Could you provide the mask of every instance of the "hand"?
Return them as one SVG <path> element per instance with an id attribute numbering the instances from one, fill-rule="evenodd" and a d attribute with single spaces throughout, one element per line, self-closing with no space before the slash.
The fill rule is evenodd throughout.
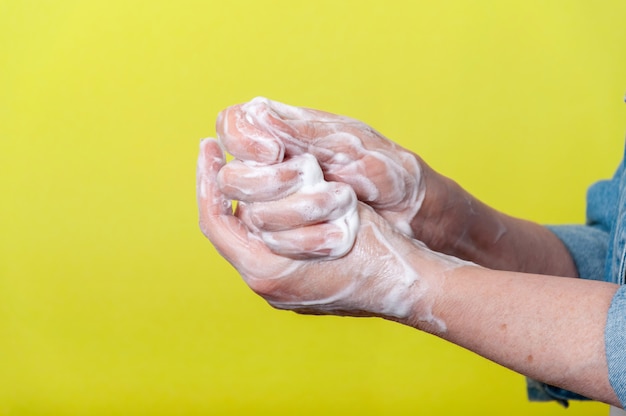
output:
<path id="1" fill-rule="evenodd" d="M 416 236 L 411 225 L 423 202 L 426 188 L 424 174 L 429 168 L 414 154 L 390 141 L 364 123 L 345 117 L 319 111 L 294 107 L 261 98 L 257 98 L 248 103 L 228 108 L 219 115 L 217 123 L 218 136 L 228 152 L 238 159 L 265 164 L 274 164 L 299 154 L 308 153 L 316 157 L 327 179 L 348 184 L 354 189 L 359 200 L 365 202 L 406 235 Z"/>
<path id="2" fill-rule="evenodd" d="M 493 209 L 475 198 L 453 181 L 437 173 L 415 154 L 393 143 L 363 123 L 349 118 L 319 111 L 289 106 L 262 98 L 257 98 L 248 103 L 227 108 L 217 118 L 217 133 L 225 148 L 237 158 L 251 163 L 275 165 L 296 155 L 308 153 L 316 157 L 327 180 L 349 184 L 354 190 L 359 200 L 366 203 L 401 232 L 423 242 L 431 249 L 496 269 L 568 276 L 577 276 L 577 271 L 569 253 L 557 237 L 540 225 L 508 216 Z M 280 166 L 280 173 L 285 179 L 286 190 L 298 183 L 297 169 L 292 166 Z M 227 183 L 233 188 L 246 189 L 254 179 L 244 176 L 231 175 Z M 254 191 L 262 189 L 267 181 L 258 180 Z M 266 189 L 266 197 L 271 198 L 272 192 L 285 190 Z"/>
<path id="3" fill-rule="evenodd" d="M 228 184 L 234 172 L 263 176 L 264 166 L 251 166 L 235 161 L 226 166 L 224 156 L 216 141 L 209 139 L 202 142 L 197 174 L 200 228 L 221 254 L 235 267 L 250 287 L 275 307 L 306 313 L 363 316 L 381 316 L 391 319 L 411 319 L 437 326 L 438 322 L 431 312 L 432 297 L 437 293 L 441 276 L 461 263 L 455 259 L 431 252 L 422 244 L 399 233 L 369 207 L 357 202 L 349 186 L 324 181 L 315 160 L 307 155 L 275 165 L 300 165 L 300 185 L 283 186 L 283 176 L 274 176 L 273 183 L 256 193 L 253 189 L 234 189 Z M 268 187 L 284 189 L 280 199 L 268 199 Z M 233 191 L 241 198 L 237 211 L 233 213 L 230 198 Z"/>

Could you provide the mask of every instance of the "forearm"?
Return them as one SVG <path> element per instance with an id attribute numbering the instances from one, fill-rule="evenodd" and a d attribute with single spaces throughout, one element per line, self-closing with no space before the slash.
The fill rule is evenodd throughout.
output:
<path id="1" fill-rule="evenodd" d="M 434 316 L 445 324 L 445 331 L 410 316 L 403 323 L 428 331 L 479 354 L 506 367 L 538 380 L 573 391 L 591 398 L 616 405 L 620 405 L 609 383 L 604 342 L 604 330 L 608 307 L 618 285 L 594 281 L 489 270 L 471 265 L 446 271 L 440 278 L 440 289 L 431 292 Z M 422 310 L 423 298 L 416 305 L 416 310 Z"/>
<path id="2" fill-rule="evenodd" d="M 434 250 L 462 258 L 492 269 L 572 277 L 578 277 L 575 265 L 568 250 L 558 238 L 544 226 L 528 221 L 512 217 L 502 213 L 481 202 L 462 188 L 455 182 L 428 168 L 425 169 L 426 193 L 424 204 L 412 223 L 416 238 L 423 240 Z"/>

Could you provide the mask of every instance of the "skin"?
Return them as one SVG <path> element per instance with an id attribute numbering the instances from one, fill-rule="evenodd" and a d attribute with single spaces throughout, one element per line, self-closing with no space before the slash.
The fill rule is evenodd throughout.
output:
<path id="1" fill-rule="evenodd" d="M 448 330 L 442 337 L 529 377 L 579 393 L 593 399 L 621 407 L 608 379 L 604 340 L 604 327 L 607 311 L 617 286 L 609 283 L 579 279 L 472 268 L 463 268 L 447 276 L 442 294 L 435 302 L 435 314 L 446 322 Z M 402 322 L 420 329 L 419 324 L 410 319 Z"/>
<path id="2" fill-rule="evenodd" d="M 277 308 L 288 309 L 303 313 L 334 314 L 356 316 L 381 316 L 397 319 L 417 319 L 421 322 L 429 322 L 436 327 L 436 321 L 432 319 L 432 309 L 428 302 L 420 303 L 418 309 L 416 301 L 426 289 L 436 292 L 439 285 L 438 279 L 431 280 L 427 289 L 424 274 L 437 275 L 463 264 L 458 259 L 430 251 L 421 243 L 397 231 L 370 207 L 362 203 L 346 204 L 343 198 L 334 198 L 327 193 L 334 193 L 335 186 L 320 187 L 317 195 L 327 202 L 325 211 L 314 224 L 293 220 L 276 231 L 274 224 L 289 216 L 273 201 L 245 200 L 246 205 L 271 205 L 274 209 L 265 211 L 268 227 L 261 222 L 255 223 L 247 208 L 233 212 L 229 197 L 222 192 L 218 183 L 219 172 L 225 166 L 225 159 L 217 142 L 209 139 L 202 142 L 197 173 L 198 201 L 200 216 L 200 228 L 215 247 L 238 271 L 251 289 Z M 358 220 L 351 230 L 333 224 L 337 212 L 346 217 L 358 212 Z M 347 252 L 337 258 L 332 253 L 345 250 L 346 238 L 350 241 Z M 320 238 L 325 241 L 327 251 L 317 250 Z M 419 269 L 406 261 L 409 252 L 413 261 L 419 263 Z M 293 214 L 292 204 L 286 203 L 281 206 Z M 292 201 L 303 195 L 297 191 L 290 195 Z M 271 246 L 265 243 L 265 237 L 275 243 Z M 281 234 L 284 238 L 276 238 L 275 234 Z"/>
<path id="3" fill-rule="evenodd" d="M 383 317 L 434 334 L 528 376 L 616 406 L 620 405 L 608 381 L 604 342 L 604 324 L 609 305 L 618 285 L 558 276 L 576 277 L 576 270 L 568 251 L 554 235 L 539 225 L 506 216 L 477 201 L 449 179 L 437 174 L 415 155 L 393 144 L 369 128 L 348 119 L 319 112 L 310 113 L 287 136 L 284 117 L 302 117 L 302 112 L 281 109 L 278 132 L 259 121 L 241 116 L 246 110 L 237 105 L 226 110 L 218 119 L 218 132 L 225 148 L 245 162 L 226 162 L 216 141 L 203 141 L 198 166 L 198 197 L 201 229 L 218 250 L 236 268 L 251 288 L 275 307 L 304 313 Z M 345 199 L 331 197 L 341 185 L 322 186 L 318 193 L 304 192 L 293 158 L 302 153 L 314 154 L 326 179 L 350 186 L 359 200 L 356 206 L 359 220 L 350 249 L 344 255 L 327 257 L 333 247 L 317 250 L 320 235 L 338 233 L 339 237 L 327 243 L 345 244 L 345 232 L 332 228 L 335 218 L 347 214 Z M 366 176 L 375 187 L 360 187 L 364 182 L 352 183 L 355 170 L 349 175 L 331 164 L 327 156 L 338 149 L 326 130 L 332 124 L 333 134 L 345 127 L 356 137 L 353 159 L 364 162 L 357 173 Z M 414 178 L 402 182 L 410 188 L 390 197 L 384 186 L 396 183 L 375 166 L 381 159 L 371 152 L 385 152 L 396 165 L 392 172 Z M 325 207 L 314 221 L 305 218 L 295 207 L 294 201 Z M 230 198 L 244 201 L 235 213 L 230 207 Z M 478 263 L 463 262 L 454 257 L 435 252 L 430 248 Z M 287 232 L 288 237 L 277 242 L 272 235 Z M 418 210 L 410 210 L 409 203 L 419 203 Z M 301 143 L 288 142 L 297 136 Z M 271 182 L 280 186 L 260 186 Z"/>
<path id="4" fill-rule="evenodd" d="M 219 114 L 216 125 L 218 136 L 225 149 L 238 159 L 271 166 L 302 153 L 309 153 L 316 157 L 327 179 L 348 184 L 354 189 L 358 199 L 366 203 L 400 231 L 421 241 L 434 250 L 474 262 L 493 269 L 573 277 L 578 277 L 575 265 L 567 249 L 555 235 L 539 224 L 511 217 L 488 206 L 471 195 L 452 180 L 435 171 L 414 153 L 395 144 L 367 125 L 357 120 L 316 110 L 294 107 L 264 99 L 256 99 L 250 103 L 229 107 Z M 240 177 L 244 187 L 246 179 L 241 170 L 227 167 L 223 173 L 223 183 L 238 187 Z M 287 186 L 297 180 L 297 174 L 288 166 L 280 167 Z M 270 169 L 264 176 L 259 176 L 255 186 L 262 187 L 273 174 Z M 338 153 L 345 154 L 351 163 L 337 163 L 333 156 Z M 239 199 L 241 195 L 225 190 L 234 199 Z"/>

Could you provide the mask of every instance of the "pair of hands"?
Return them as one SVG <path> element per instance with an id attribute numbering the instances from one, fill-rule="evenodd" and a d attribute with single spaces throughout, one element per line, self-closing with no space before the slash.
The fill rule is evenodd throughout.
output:
<path id="1" fill-rule="evenodd" d="M 223 256 L 237 269 L 250 287 L 275 307 L 303 313 L 385 317 L 435 334 L 527 376 L 613 404 L 620 404 L 609 382 L 604 346 L 604 321 L 618 286 L 586 279 L 563 279 L 554 276 L 577 276 L 575 265 L 565 245 L 543 226 L 504 215 L 481 203 L 448 179 L 435 173 L 413 153 L 400 148 L 361 122 L 321 112 L 292 107 L 262 99 L 225 109 L 218 118 L 217 127 L 220 143 L 210 138 L 202 142 L 198 166 L 198 196 L 201 229 Z M 489 268 L 480 268 L 439 252 L 449 253 Z M 227 164 L 222 146 L 235 158 Z M 239 201 L 233 212 L 232 200 Z"/>
<path id="2" fill-rule="evenodd" d="M 212 139 L 202 141 L 197 174 L 201 230 L 218 250 L 239 272 L 250 287 L 275 307 L 306 313 L 327 313 L 358 316 L 381 316 L 392 319 L 408 319 L 437 323 L 432 314 L 432 301 L 445 271 L 463 264 L 459 260 L 433 252 L 415 238 L 415 220 L 426 195 L 425 169 L 429 169 L 417 156 L 393 143 L 366 125 L 355 120 L 319 111 L 293 107 L 258 97 L 248 103 L 227 108 L 218 117 L 217 130 L 220 143 Z M 227 164 L 220 144 L 236 159 Z M 231 200 L 238 201 L 236 211 L 232 209 Z"/>

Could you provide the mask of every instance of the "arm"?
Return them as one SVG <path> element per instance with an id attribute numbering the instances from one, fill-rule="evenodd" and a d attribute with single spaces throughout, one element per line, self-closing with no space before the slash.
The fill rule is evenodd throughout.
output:
<path id="1" fill-rule="evenodd" d="M 425 178 L 428 184 L 424 204 L 413 220 L 412 225 L 416 235 L 427 237 L 429 248 L 468 260 L 492 269 L 570 277 L 578 277 L 576 267 L 570 253 L 558 237 L 545 227 L 539 224 L 507 215 L 492 208 L 475 198 L 453 181 L 429 169 Z"/>
<path id="2" fill-rule="evenodd" d="M 359 200 L 365 202 L 400 231 L 427 244 L 430 248 L 495 269 L 564 276 L 577 277 L 577 271 L 568 251 L 554 234 L 541 225 L 507 216 L 480 202 L 453 181 L 436 172 L 414 153 L 395 144 L 362 122 L 353 119 L 320 111 L 291 106 L 258 97 L 248 103 L 230 107 L 219 115 L 216 128 L 221 141 L 229 152 L 238 159 L 272 165 L 299 154 L 308 153 L 316 157 L 327 179 L 348 184 L 354 189 Z M 232 186 L 238 186 L 236 178 L 230 178 Z"/>
<path id="3" fill-rule="evenodd" d="M 198 166 L 198 197 L 201 229 L 218 250 L 239 272 L 251 288 L 275 307 L 303 313 L 382 317 L 432 333 L 521 373 L 607 403 L 620 405 L 608 381 L 603 333 L 608 307 L 617 286 L 612 284 L 559 277 L 490 270 L 432 251 L 419 242 L 399 232 L 368 206 L 349 197 L 352 189 L 342 184 L 331 185 L 322 180 L 311 157 L 298 160 L 300 182 L 291 182 L 289 161 L 271 168 L 247 166 L 235 161 L 227 165 L 216 141 L 204 141 Z M 229 180 L 241 176 L 253 178 L 249 188 L 232 186 Z M 273 186 L 260 188 L 256 180 L 273 171 Z M 231 192 L 242 198 L 234 214 L 230 206 Z M 280 192 L 280 197 L 273 200 L 271 192 Z"/>
<path id="4" fill-rule="evenodd" d="M 456 269 L 446 274 L 440 294 L 434 294 L 434 314 L 446 323 L 446 332 L 440 332 L 412 317 L 400 321 L 405 324 L 431 332 L 447 340 L 464 347 L 506 367 L 538 380 L 576 392 L 590 398 L 621 406 L 608 380 L 607 360 L 605 355 L 604 332 L 607 312 L 617 285 L 594 281 L 489 270 L 471 266 Z"/>

